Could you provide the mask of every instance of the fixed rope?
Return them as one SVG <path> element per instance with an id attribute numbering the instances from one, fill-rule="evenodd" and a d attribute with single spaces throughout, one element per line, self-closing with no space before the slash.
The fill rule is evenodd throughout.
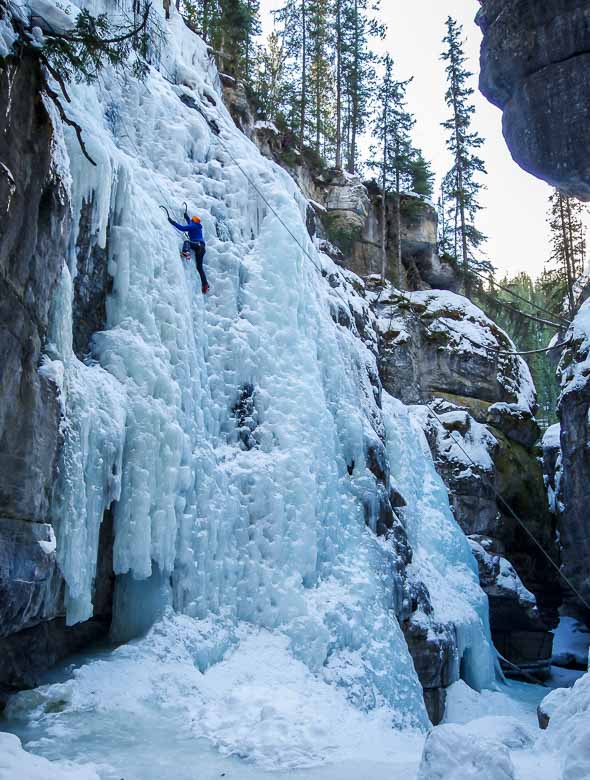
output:
<path id="1" fill-rule="evenodd" d="M 500 503 L 523 530 L 571 590 L 577 597 L 582 605 L 590 612 L 590 604 L 575 586 L 570 579 L 545 549 L 527 525 L 499 492 L 493 483 L 489 482 L 489 486 L 494 494 L 496 501 Z M 459 448 L 475 468 L 477 463 L 454 435 L 457 431 L 451 431 L 453 439 Z M 431 416 L 444 428 L 444 423 L 440 416 L 431 408 L 427 404 L 426 408 Z M 419 323 L 420 319 L 414 309 L 411 298 L 412 294 L 411 292 L 408 299 L 411 312 Z"/>
<path id="2" fill-rule="evenodd" d="M 474 275 L 479 277 L 485 281 L 510 295 L 514 298 L 520 300 L 538 311 L 548 315 L 553 318 L 556 317 L 561 321 L 562 321 L 564 326 L 569 326 L 571 321 L 550 311 L 546 308 L 528 300 L 514 291 L 479 272 L 471 267 L 467 273 L 462 269 L 456 269 L 465 277 L 470 275 Z"/>

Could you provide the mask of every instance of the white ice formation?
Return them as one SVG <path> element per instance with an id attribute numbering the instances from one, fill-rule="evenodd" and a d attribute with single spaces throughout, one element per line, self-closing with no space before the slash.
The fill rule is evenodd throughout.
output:
<path id="1" fill-rule="evenodd" d="M 243 625 L 272 633 L 281 648 L 319 680 L 343 690 L 349 701 L 364 711 L 382 709 L 395 726 L 425 727 L 427 720 L 420 687 L 397 617 L 404 609 L 404 569 L 392 540 L 376 534 L 383 490 L 369 465 L 376 451 L 409 503 L 404 517 L 414 555 L 409 574 L 430 587 L 436 618 L 455 623 L 466 679 L 477 688 L 493 683 L 494 670 L 485 599 L 478 585 L 475 562 L 455 521 L 423 436 L 401 404 L 380 396 L 370 314 L 359 279 L 341 270 L 315 247 L 306 230 L 306 201 L 288 174 L 268 160 L 236 129 L 222 101 L 217 75 L 204 46 L 172 8 L 170 21 L 160 20 L 167 36 L 144 83 L 107 69 L 95 85 L 72 84 L 68 112 L 82 127 L 87 148 L 97 167 L 86 161 L 73 131 L 55 126 L 54 161 L 72 203 L 72 230 L 61 282 L 53 303 L 50 342 L 42 370 L 60 386 L 65 442 L 53 512 L 59 563 L 67 585 L 67 620 L 71 624 L 90 618 L 101 521 L 109 507 L 114 521 L 115 633 L 120 640 L 136 636 L 171 609 L 215 631 L 194 646 L 194 662 L 202 673 L 239 644 Z M 113 289 L 108 296 L 106 328 L 94 335 L 90 357 L 83 363 L 73 351 L 72 314 L 81 213 L 92 214 L 87 237 L 106 252 Z M 195 268 L 179 259 L 180 236 L 167 224 L 161 204 L 177 213 L 183 202 L 201 216 L 207 241 L 206 266 L 212 293 L 202 297 Z M 367 323 L 367 334 L 357 332 L 359 318 Z M 103 6 L 94 1 L 86 5 L 96 14 Z"/>

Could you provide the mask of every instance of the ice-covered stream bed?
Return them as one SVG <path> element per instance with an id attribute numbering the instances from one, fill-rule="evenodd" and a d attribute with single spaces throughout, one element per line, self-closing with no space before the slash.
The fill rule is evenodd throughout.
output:
<path id="1" fill-rule="evenodd" d="M 394 730 L 385 711 L 363 713 L 349 703 L 341 692 L 313 675 L 288 653 L 283 636 L 263 630 L 243 629 L 239 648 L 228 651 L 226 659 L 203 674 L 197 669 L 197 654 L 202 651 L 203 632 L 212 637 L 215 627 L 201 625 L 189 618 L 169 615 L 156 625 L 145 638 L 115 649 L 104 649 L 55 671 L 40 689 L 18 695 L 11 703 L 2 726 L 20 737 L 31 755 L 11 748 L 10 736 L 0 734 L 0 780 L 142 780 L 210 780 L 221 777 L 249 780 L 263 777 L 320 780 L 382 780 L 417 778 L 426 735 Z M 490 741 L 499 736 L 509 745 L 518 778 L 552 780 L 560 776 L 558 756 L 532 749 L 537 733 L 536 706 L 548 690 L 541 687 L 512 682 L 479 694 L 461 682 L 452 687 L 447 708 L 447 723 L 471 724 L 477 741 L 484 734 Z"/>

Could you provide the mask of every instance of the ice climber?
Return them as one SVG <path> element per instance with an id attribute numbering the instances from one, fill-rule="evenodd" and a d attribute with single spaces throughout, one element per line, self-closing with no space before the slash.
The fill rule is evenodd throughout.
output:
<path id="1" fill-rule="evenodd" d="M 182 252 L 182 256 L 188 261 L 190 261 L 191 255 L 191 249 L 195 252 L 196 267 L 201 280 L 203 294 L 207 294 L 209 290 L 209 285 L 203 267 L 203 261 L 206 251 L 206 244 L 204 240 L 203 231 L 201 220 L 198 216 L 193 216 L 190 219 L 186 210 L 184 216 L 186 224 L 178 224 L 168 216 L 169 223 L 179 230 L 188 233 L 188 240 L 184 241 Z"/>

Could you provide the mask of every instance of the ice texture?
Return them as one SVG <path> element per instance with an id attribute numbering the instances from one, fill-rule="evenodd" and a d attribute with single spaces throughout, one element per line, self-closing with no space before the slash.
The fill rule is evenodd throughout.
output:
<path id="1" fill-rule="evenodd" d="M 590 673 L 588 673 L 574 683 L 574 687 L 568 690 L 559 689 L 550 693 L 541 706 L 550 716 L 549 726 L 539 741 L 539 748 L 551 751 L 559 756 L 561 768 L 561 780 L 581 780 L 590 776 Z"/>
<path id="2" fill-rule="evenodd" d="M 173 10 L 159 66 L 141 83 L 106 70 L 96 85 L 72 84 L 69 110 L 81 127 L 96 169 L 86 160 L 73 133 L 55 134 L 55 157 L 66 178 L 76 227 L 83 209 L 92 208 L 87 239 L 106 250 L 112 283 L 105 329 L 94 335 L 88 360 L 80 361 L 72 349 L 72 309 L 78 230 L 72 232 L 68 257 L 53 304 L 47 358 L 42 369 L 57 382 L 64 413 L 64 446 L 53 509 L 58 559 L 66 581 L 67 621 L 71 624 L 90 618 L 101 520 L 109 507 L 114 519 L 114 635 L 122 641 L 143 632 L 169 607 L 198 620 L 221 614 L 228 627 L 244 622 L 283 634 L 294 657 L 338 687 L 361 709 L 387 708 L 391 722 L 401 727 L 427 724 L 420 686 L 397 618 L 403 591 L 394 544 L 375 536 L 378 487 L 366 454 L 384 436 L 375 357 L 358 336 L 351 310 L 362 306 L 346 275 L 340 275 L 338 293 L 323 277 L 339 277 L 338 267 L 316 249 L 306 230 L 307 203 L 290 176 L 269 161 L 235 128 L 217 90 L 217 78 L 204 45 Z M 176 215 L 183 200 L 202 220 L 207 241 L 206 266 L 212 293 L 202 297 L 195 268 L 179 258 L 180 236 L 169 226 L 159 205 L 167 205 Z M 335 323 L 334 312 L 348 307 L 350 328 Z"/>
<path id="3" fill-rule="evenodd" d="M 79 766 L 66 761 L 50 762 L 45 758 L 33 755 L 23 749 L 19 738 L 12 734 L 0 732 L 0 780 L 57 780 L 99 780 L 99 776 L 91 766 Z"/>
<path id="4" fill-rule="evenodd" d="M 492 780 L 516 780 L 515 769 L 509 751 L 502 743 L 471 730 L 467 726 L 453 725 L 442 725 L 432 730 L 427 739 L 417 780 Z"/>
<path id="5" fill-rule="evenodd" d="M 429 590 L 436 620 L 455 624 L 464 679 L 477 690 L 492 685 L 496 675 L 493 649 L 489 628 L 488 600 L 480 588 L 477 566 L 468 542 L 452 514 L 445 485 L 435 469 L 430 450 L 418 416 L 413 416 L 408 408 L 385 393 L 383 403 L 386 424 L 387 444 L 392 466 L 392 478 L 395 487 L 399 489 L 407 504 L 400 512 L 403 516 L 414 555 L 409 571 L 416 580 L 425 584 Z"/>
<path id="6" fill-rule="evenodd" d="M 204 43 L 188 29 L 173 6 L 168 21 L 155 6 L 167 38 L 143 83 L 105 68 L 96 84 L 71 84 L 68 112 L 81 127 L 94 168 L 82 153 L 74 131 L 55 123 L 54 167 L 70 197 L 73 226 L 62 277 L 53 299 L 47 354 L 40 370 L 57 385 L 63 412 L 63 448 L 52 510 L 58 560 L 66 582 L 67 623 L 73 624 L 91 617 L 101 523 L 107 509 L 113 514 L 115 585 L 113 635 L 124 641 L 145 633 L 172 610 L 199 634 L 190 661 L 202 676 L 229 678 L 245 664 L 254 680 L 250 688 L 237 678 L 235 695 L 219 688 L 196 720 L 200 734 L 222 750 L 246 755 L 266 767 L 295 765 L 307 755 L 316 763 L 326 758 L 329 740 L 309 743 L 302 723 L 326 703 L 324 722 L 338 716 L 344 702 L 391 728 L 424 729 L 428 723 L 419 682 L 398 621 L 405 599 L 404 567 L 393 539 L 375 534 L 390 463 L 396 484 L 409 501 L 404 517 L 415 553 L 410 575 L 429 586 L 437 620 L 455 623 L 465 680 L 478 689 L 493 682 L 495 672 L 484 598 L 469 547 L 453 518 L 424 437 L 401 404 L 381 396 L 374 348 L 377 338 L 359 278 L 342 270 L 317 249 L 306 228 L 307 202 L 287 172 L 263 157 L 235 126 L 222 102 L 217 76 Z M 75 250 L 81 241 L 105 250 L 112 283 L 106 303 L 106 324 L 93 338 L 83 361 L 73 351 L 73 301 L 78 263 Z M 205 264 L 212 291 L 203 297 L 194 265 L 179 258 L 182 237 L 167 223 L 161 204 L 179 219 L 183 202 L 202 219 L 207 246 Z M 111 687 L 108 662 L 79 674 L 77 682 L 90 676 L 94 688 L 76 688 L 78 695 L 121 698 Z M 270 691 L 280 685 L 281 668 L 286 675 L 284 703 L 270 711 Z M 91 12 L 121 13 L 110 4 L 92 0 Z M 375 453 L 383 453 L 384 475 L 375 476 Z M 148 661 L 136 673 L 150 674 Z M 169 643 L 167 653 L 182 653 Z"/>

